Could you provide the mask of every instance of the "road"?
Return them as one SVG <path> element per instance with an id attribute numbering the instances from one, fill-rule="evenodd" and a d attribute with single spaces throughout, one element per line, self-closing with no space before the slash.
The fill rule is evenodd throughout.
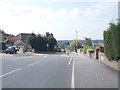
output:
<path id="1" fill-rule="evenodd" d="M 8 55 L 2 54 L 2 74 L 0 77 L 1 79 L 2 77 L 2 87 L 5 88 L 118 88 L 118 72 L 110 68 L 97 60 L 95 60 L 88 58 L 88 57 L 81 54 L 80 55 L 76 55 L 72 53 L 71 55 L 61 54 L 50 54 L 52 55 L 47 54 L 39 55 L 39 54 L 32 56 L 26 56 Z"/>

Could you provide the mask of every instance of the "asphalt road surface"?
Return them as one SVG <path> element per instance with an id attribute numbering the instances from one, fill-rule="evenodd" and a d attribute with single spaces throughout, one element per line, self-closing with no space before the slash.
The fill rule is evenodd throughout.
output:
<path id="1" fill-rule="evenodd" d="M 32 56 L 24 56 L 10 55 L 2 54 L 2 75 L 0 75 L 0 78 L 2 78 L 2 88 L 118 88 L 118 72 L 110 68 L 97 60 L 90 59 L 87 57 L 81 54 L 80 55 L 76 55 L 73 53 L 69 55 L 63 54 L 50 54 L 52 55 L 46 54 L 39 54 Z"/>

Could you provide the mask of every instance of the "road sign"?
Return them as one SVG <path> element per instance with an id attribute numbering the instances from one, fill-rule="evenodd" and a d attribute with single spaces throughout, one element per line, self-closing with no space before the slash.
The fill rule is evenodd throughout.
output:
<path id="1" fill-rule="evenodd" d="M 49 44 L 47 42 L 47 47 L 49 47 Z"/>
<path id="2" fill-rule="evenodd" d="M 66 41 L 66 45 L 70 45 L 70 44 L 69 40 L 67 43 Z"/>

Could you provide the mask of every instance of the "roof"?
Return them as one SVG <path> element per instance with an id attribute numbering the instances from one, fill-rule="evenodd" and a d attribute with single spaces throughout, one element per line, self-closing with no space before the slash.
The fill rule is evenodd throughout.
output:
<path id="1" fill-rule="evenodd" d="M 6 43 L 10 41 L 13 43 L 13 40 L 11 39 L 7 39 L 3 42 Z"/>
<path id="2" fill-rule="evenodd" d="M 20 44 L 25 45 L 25 43 L 20 40 L 21 41 L 17 41 L 13 44 L 18 45 L 22 45 Z"/>
<path id="3" fill-rule="evenodd" d="M 17 34 L 20 35 L 30 35 L 32 33 L 19 33 L 21 34 Z M 16 34 L 16 36 L 17 36 L 17 35 Z"/>

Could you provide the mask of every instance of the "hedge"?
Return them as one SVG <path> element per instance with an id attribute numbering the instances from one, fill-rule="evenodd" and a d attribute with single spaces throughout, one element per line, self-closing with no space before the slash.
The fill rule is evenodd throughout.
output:
<path id="1" fill-rule="evenodd" d="M 119 23 L 115 24 L 114 23 L 110 23 L 110 27 L 106 30 L 108 31 L 104 31 L 104 48 L 105 54 L 108 58 L 110 60 L 118 60 L 116 61 L 120 60 L 120 24 Z"/>

